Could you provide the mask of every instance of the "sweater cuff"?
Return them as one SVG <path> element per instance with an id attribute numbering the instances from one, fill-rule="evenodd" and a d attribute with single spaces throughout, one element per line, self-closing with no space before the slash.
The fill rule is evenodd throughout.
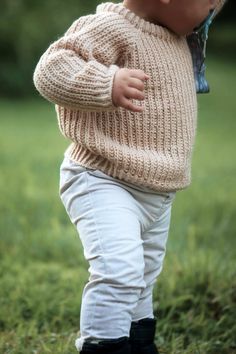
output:
<path id="1" fill-rule="evenodd" d="M 120 68 L 116 65 L 112 64 L 113 65 L 110 65 L 106 74 L 106 80 L 101 80 L 101 77 L 98 83 L 99 88 L 94 96 L 91 96 L 90 103 L 85 109 L 88 110 L 97 110 L 95 111 L 112 110 L 117 109 L 117 106 L 114 105 L 112 98 L 113 87 L 115 75 L 116 73 Z"/>

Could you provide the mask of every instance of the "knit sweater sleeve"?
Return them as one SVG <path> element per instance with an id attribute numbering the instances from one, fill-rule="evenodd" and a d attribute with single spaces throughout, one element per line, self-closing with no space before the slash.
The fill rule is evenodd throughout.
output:
<path id="1" fill-rule="evenodd" d="M 75 21 L 63 37 L 52 43 L 40 59 L 34 71 L 33 80 L 36 88 L 43 97 L 52 102 L 58 105 L 77 110 L 89 110 L 94 111 L 109 110 L 113 110 L 117 108 L 112 101 L 112 87 L 115 74 L 118 69 L 119 58 L 127 51 L 132 43 L 122 20 L 119 15 L 115 14 L 96 14 L 84 16 Z"/>

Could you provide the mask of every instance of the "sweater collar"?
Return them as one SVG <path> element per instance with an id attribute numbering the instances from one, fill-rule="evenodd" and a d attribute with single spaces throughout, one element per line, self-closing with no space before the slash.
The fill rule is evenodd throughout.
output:
<path id="1" fill-rule="evenodd" d="M 178 37 L 175 33 L 164 27 L 159 25 L 157 25 L 144 19 L 140 17 L 130 10 L 123 5 L 123 3 L 119 3 L 105 2 L 107 3 L 102 3 L 97 6 L 96 13 L 109 12 L 113 12 L 117 13 L 121 15 L 131 23 L 144 32 L 146 32 L 150 34 L 153 34 L 164 39 L 172 39 Z"/>

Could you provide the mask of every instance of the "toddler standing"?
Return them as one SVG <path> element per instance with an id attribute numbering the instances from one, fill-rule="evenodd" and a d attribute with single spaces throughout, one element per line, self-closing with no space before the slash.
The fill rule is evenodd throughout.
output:
<path id="1" fill-rule="evenodd" d="M 219 10 L 224 0 L 126 0 L 121 3 L 106 2 L 98 5 L 95 14 L 84 16 L 75 21 L 62 38 L 52 43 L 40 59 L 34 73 L 34 83 L 41 95 L 55 104 L 60 132 L 72 142 L 66 151 L 60 170 L 60 196 L 71 221 L 77 228 L 89 266 L 90 278 L 83 291 L 80 320 L 80 335 L 76 342 L 77 349 L 83 354 L 93 353 L 124 354 L 154 354 L 158 352 L 154 344 L 156 318 L 153 313 L 152 293 L 155 282 L 163 267 L 171 215 L 171 207 L 177 191 L 187 188 L 191 181 L 191 160 L 197 124 L 197 107 L 196 92 L 205 91 L 203 42 L 195 29 Z M 200 79 L 203 85 L 195 87 Z"/>

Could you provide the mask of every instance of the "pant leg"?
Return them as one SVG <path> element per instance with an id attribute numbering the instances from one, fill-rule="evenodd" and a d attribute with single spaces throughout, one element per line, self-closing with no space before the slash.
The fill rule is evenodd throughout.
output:
<path id="1" fill-rule="evenodd" d="M 141 292 L 138 302 L 132 317 L 132 321 L 137 321 L 144 318 L 154 318 L 153 309 L 153 289 L 159 275 L 163 267 L 163 264 L 166 251 L 166 247 L 170 225 L 172 204 L 176 193 L 170 193 L 167 197 L 166 201 L 164 202 L 157 220 L 153 222 L 149 228 L 143 232 L 141 236 L 143 240 L 144 254 L 145 263 L 144 278 L 146 286 Z"/>
<path id="2" fill-rule="evenodd" d="M 82 296 L 80 323 L 80 336 L 76 343 L 77 349 L 81 350 L 85 338 L 117 338 L 129 335 L 132 314 L 142 291 L 146 285 L 144 279 L 144 265 L 143 242 L 141 238 L 141 231 L 138 208 L 131 194 L 117 182 L 111 179 L 101 178 L 93 171 L 77 166 L 68 166 L 64 164 L 61 169 L 60 188 L 60 196 L 67 212 L 72 222 L 77 228 L 84 250 L 84 255 L 89 264 L 89 282 L 85 285 Z"/>

